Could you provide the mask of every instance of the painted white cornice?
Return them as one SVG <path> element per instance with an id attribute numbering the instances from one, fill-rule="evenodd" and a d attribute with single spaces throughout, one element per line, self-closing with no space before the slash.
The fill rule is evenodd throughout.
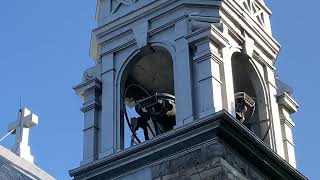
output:
<path id="1" fill-rule="evenodd" d="M 287 93 L 286 92 L 278 96 L 277 97 L 279 105 L 284 107 L 288 110 L 290 114 L 297 112 L 297 110 L 299 107 L 298 103 Z"/>

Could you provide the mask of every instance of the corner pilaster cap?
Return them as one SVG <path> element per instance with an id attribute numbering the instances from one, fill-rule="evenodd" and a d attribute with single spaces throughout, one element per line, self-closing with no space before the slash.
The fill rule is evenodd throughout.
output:
<path id="1" fill-rule="evenodd" d="M 202 43 L 210 40 L 214 42 L 220 46 L 222 48 L 227 47 L 230 45 L 229 41 L 223 34 L 216 26 L 211 24 L 211 25 L 208 26 L 204 28 L 197 30 L 186 36 L 186 40 L 187 39 L 189 43 L 196 44 Z"/>
<path id="2" fill-rule="evenodd" d="M 290 114 L 297 112 L 297 110 L 299 107 L 298 103 L 287 93 L 285 92 L 282 94 L 277 96 L 278 104 L 286 108 Z"/>
<path id="3" fill-rule="evenodd" d="M 82 98 L 83 98 L 85 93 L 89 91 L 94 89 L 95 90 L 101 91 L 102 87 L 102 83 L 98 78 L 95 78 L 88 80 L 77 85 L 72 88 L 75 90 L 76 94 Z"/>

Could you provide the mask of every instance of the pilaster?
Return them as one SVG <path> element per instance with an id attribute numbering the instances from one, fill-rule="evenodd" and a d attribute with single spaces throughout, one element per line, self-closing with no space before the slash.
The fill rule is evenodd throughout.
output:
<path id="1" fill-rule="evenodd" d="M 268 96 L 269 102 L 270 118 L 272 127 L 273 141 L 274 139 L 273 146 L 270 144 L 272 149 L 273 148 L 277 153 L 277 154 L 283 158 L 285 158 L 284 151 L 283 139 L 282 134 L 280 118 L 279 114 L 279 110 L 277 100 L 277 90 L 276 86 L 274 70 L 270 69 L 271 68 L 266 67 L 267 83 L 267 87 L 269 94 L 269 98 Z"/>
<path id="2" fill-rule="evenodd" d="M 193 101 L 192 96 L 193 98 L 192 85 L 192 73 L 191 69 L 192 65 L 192 59 L 190 55 L 190 49 L 189 44 L 185 37 L 188 33 L 188 24 L 186 20 L 182 20 L 176 24 L 175 28 L 176 34 L 175 46 L 176 52 L 174 64 L 174 80 L 176 103 L 177 112 L 176 117 L 177 124 L 176 127 L 180 127 L 193 121 Z"/>
<path id="3" fill-rule="evenodd" d="M 283 139 L 285 158 L 285 160 L 294 167 L 296 168 L 295 147 L 293 140 L 292 129 L 296 126 L 290 117 L 290 114 L 292 114 L 296 112 L 298 107 L 298 105 L 287 93 L 283 93 L 283 94 L 278 96 L 278 101 L 280 114 L 281 126 Z"/>
<path id="4" fill-rule="evenodd" d="M 223 95 L 225 98 L 223 99 L 224 103 L 224 109 L 233 116 L 236 117 L 235 105 L 234 86 L 233 76 L 232 67 L 232 57 L 235 52 L 240 52 L 240 49 L 239 49 L 232 47 L 227 47 L 223 49 L 223 83 L 224 81 L 223 88 Z"/>
<path id="5" fill-rule="evenodd" d="M 76 91 L 77 95 L 83 98 L 84 102 L 81 110 L 84 114 L 83 144 L 83 160 L 80 165 L 84 165 L 95 161 L 98 157 L 98 133 L 99 129 L 98 124 L 100 104 L 101 86 L 101 82 L 98 78 L 93 78 L 82 83 L 73 88 Z"/>
<path id="6" fill-rule="evenodd" d="M 117 124 L 115 113 L 118 111 L 115 110 L 116 106 L 115 101 L 115 93 L 114 78 L 115 74 L 114 63 L 114 58 L 113 53 L 102 56 L 102 71 L 101 75 L 103 92 L 102 90 L 102 106 L 100 132 L 100 144 L 99 159 L 103 158 L 114 153 L 118 149 L 120 149 L 119 134 L 120 128 L 119 123 L 120 125 L 120 119 Z"/>
<path id="7" fill-rule="evenodd" d="M 195 57 L 193 59 L 195 67 L 195 77 L 197 92 L 197 100 L 198 114 L 199 118 L 202 118 L 214 113 L 223 109 L 222 96 L 222 88 L 221 73 L 222 59 L 219 53 L 219 48 L 215 46 L 215 45 L 210 39 L 206 39 L 196 44 L 195 43 L 196 49 Z"/>

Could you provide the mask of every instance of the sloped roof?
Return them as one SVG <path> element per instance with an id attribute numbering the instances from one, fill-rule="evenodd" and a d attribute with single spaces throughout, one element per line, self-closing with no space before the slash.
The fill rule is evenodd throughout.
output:
<path id="1" fill-rule="evenodd" d="M 5 148 L 1 146 L 0 147 L 0 179 L 3 180 L 55 180 L 55 178 L 54 178 L 41 169 L 35 165 L 21 158 L 15 154 Z"/>

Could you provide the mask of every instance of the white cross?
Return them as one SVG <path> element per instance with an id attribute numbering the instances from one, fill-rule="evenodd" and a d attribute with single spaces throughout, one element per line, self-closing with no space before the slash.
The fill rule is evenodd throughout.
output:
<path id="1" fill-rule="evenodd" d="M 16 138 L 14 146 L 12 148 L 12 152 L 13 152 L 22 158 L 27 160 L 32 163 L 33 163 L 33 157 L 31 154 L 30 146 L 28 145 L 29 137 L 29 128 L 30 128 L 38 124 L 38 116 L 30 112 L 31 111 L 25 108 L 21 108 L 18 113 L 17 120 L 9 124 L 8 129 L 9 132 L 11 132 L 16 135 Z"/>

